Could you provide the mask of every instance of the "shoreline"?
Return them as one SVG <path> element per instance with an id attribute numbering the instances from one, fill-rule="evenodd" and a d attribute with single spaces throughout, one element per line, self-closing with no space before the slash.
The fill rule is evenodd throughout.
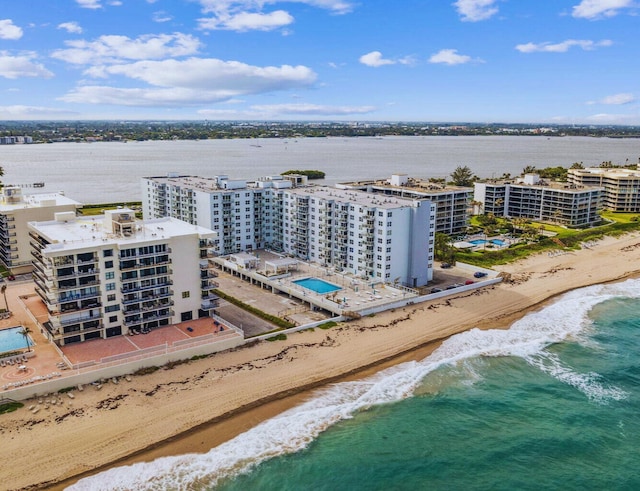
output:
<path id="1" fill-rule="evenodd" d="M 508 328 L 513 322 L 570 290 L 594 284 L 616 282 L 639 275 L 639 271 L 628 267 L 640 258 L 640 240 L 635 233 L 619 238 L 604 238 L 596 247 L 557 257 L 536 256 L 496 269 L 511 273 L 512 282 L 380 314 L 323 331 L 318 329 L 292 335 L 285 342 L 264 343 L 184 364 L 170 370 L 134 378 L 130 384 L 111 385 L 101 392 L 89 389 L 77 394 L 71 410 L 63 409 L 37 424 L 26 408 L 1 417 L 3 438 L 8 455 L 30 455 L 30 459 L 16 457 L 16 470 L 9 470 L 4 480 L 9 489 L 61 489 L 83 477 L 109 468 L 169 455 L 205 451 L 298 403 L 320 387 L 339 381 L 362 378 L 385 367 L 427 356 L 446 338 L 471 328 Z M 143 427 L 130 422 L 140 415 L 141 408 L 151 421 Z M 46 448 L 56 449 L 56 455 L 47 454 Z M 86 441 L 86 431 L 91 431 L 92 441 Z M 201 406 L 211 410 L 202 415 Z"/>
<path id="2" fill-rule="evenodd" d="M 129 455 L 86 472 L 55 483 L 49 489 L 53 491 L 60 491 L 86 477 L 100 473 L 114 467 L 126 466 L 142 462 L 149 462 L 159 458 L 189 453 L 203 453 L 234 438 L 245 431 L 303 402 L 321 388 L 330 384 L 364 379 L 384 369 L 410 361 L 417 361 L 426 358 L 446 340 L 456 334 L 428 341 L 421 345 L 410 348 L 405 351 L 344 374 L 269 396 L 233 410 L 169 438 L 154 443 Z M 489 319 L 473 327 L 480 329 L 509 329 L 514 322 L 552 303 L 559 297 L 575 289 L 571 288 L 559 292 L 519 312 L 505 315 L 497 319 Z M 640 269 L 621 277 L 582 286 L 580 288 L 601 284 L 615 283 L 640 276 Z M 506 325 L 496 326 L 492 323 L 498 320 L 505 321 Z M 222 427 L 224 436 L 214 434 Z M 198 439 L 207 441 L 206 445 L 202 442 L 198 445 Z M 266 407 L 273 405 L 276 409 Z"/>

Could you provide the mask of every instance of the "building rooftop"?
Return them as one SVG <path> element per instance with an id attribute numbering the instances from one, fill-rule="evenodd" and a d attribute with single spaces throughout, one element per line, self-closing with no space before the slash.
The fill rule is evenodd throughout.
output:
<path id="1" fill-rule="evenodd" d="M 27 208 L 34 208 L 69 205 L 78 207 L 82 207 L 82 204 L 65 196 L 60 193 L 47 193 L 23 195 L 21 187 L 15 187 L 9 186 L 2 189 L 0 196 L 0 213 L 4 213 Z"/>
<path id="2" fill-rule="evenodd" d="M 315 197 L 326 200 L 330 200 L 347 203 L 357 204 L 363 206 L 393 209 L 412 206 L 414 200 L 408 198 L 394 197 L 385 197 L 361 191 L 349 189 L 340 189 L 327 186 L 310 186 L 303 189 L 288 189 L 289 193 Z"/>
<path id="3" fill-rule="evenodd" d="M 136 220 L 134 210 L 124 208 L 115 210 L 108 210 L 103 216 L 83 217 L 75 217 L 73 213 L 57 213 L 55 220 L 43 222 L 32 222 L 28 224 L 52 243 L 46 250 L 70 250 L 87 247 L 103 246 L 107 244 L 116 244 L 121 248 L 126 248 L 128 244 L 158 241 L 168 238 L 196 234 L 203 238 L 213 238 L 217 236 L 214 231 L 169 217 L 146 220 Z"/>
<path id="4" fill-rule="evenodd" d="M 401 189 L 414 192 L 432 195 L 437 194 L 447 194 L 453 192 L 472 192 L 474 188 L 457 186 L 433 182 L 425 179 L 409 177 L 405 174 L 395 174 L 389 179 L 372 179 L 359 181 L 340 183 L 340 185 L 357 187 L 370 186 L 380 187 Z"/>
<path id="5" fill-rule="evenodd" d="M 598 186 L 589 186 L 577 185 L 566 182 L 559 182 L 541 178 L 536 174 L 528 174 L 523 178 L 503 180 L 489 180 L 479 183 L 482 184 L 494 185 L 498 186 L 505 185 L 536 188 L 545 188 L 555 190 L 560 190 L 566 192 L 581 192 L 597 190 L 602 190 L 605 188 Z"/>
<path id="6" fill-rule="evenodd" d="M 570 169 L 574 172 L 579 173 L 585 173 L 593 175 L 613 176 L 618 177 L 640 177 L 640 170 L 631 169 L 627 168 L 617 168 L 595 167 L 589 167 L 591 168 L 577 169 Z"/>

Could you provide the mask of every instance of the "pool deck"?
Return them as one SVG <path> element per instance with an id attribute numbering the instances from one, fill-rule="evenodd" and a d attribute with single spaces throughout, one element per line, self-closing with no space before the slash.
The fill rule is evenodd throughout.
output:
<path id="1" fill-rule="evenodd" d="M 418 291 L 400 286 L 394 286 L 378 282 L 371 282 L 356 278 L 347 273 L 336 272 L 328 268 L 305 262 L 299 260 L 296 267 L 278 274 L 267 275 L 265 262 L 280 257 L 270 252 L 261 250 L 259 254 L 259 261 L 255 268 L 244 268 L 231 261 L 229 256 L 214 257 L 210 260 L 220 268 L 221 272 L 236 276 L 254 286 L 271 293 L 285 295 L 307 305 L 310 310 L 320 310 L 328 312 L 332 315 L 339 316 L 346 312 L 356 312 L 393 303 L 397 301 L 418 297 Z M 315 278 L 340 287 L 341 289 L 326 293 L 319 293 L 295 283 L 306 278 Z M 235 292 L 228 292 L 233 296 Z"/>
<path id="2" fill-rule="evenodd" d="M 0 391 L 24 385 L 36 384 L 55 378 L 64 378 L 78 373 L 84 365 L 83 371 L 89 371 L 108 364 L 126 364 L 127 360 L 145 353 L 153 354 L 168 350 L 175 351 L 201 342 L 214 343 L 232 338 L 243 338 L 240 334 L 222 322 L 209 318 L 198 319 L 156 329 L 145 335 L 119 336 L 107 339 L 98 339 L 70 345 L 59 348 L 46 338 L 41 324 L 47 320 L 47 313 L 45 305 L 35 293 L 33 281 L 9 283 L 6 291 L 9 308 L 12 314 L 10 318 L 0 320 L 0 330 L 20 326 L 28 327 L 34 345 L 28 353 L 26 347 L 22 350 L 27 357 L 27 361 L 0 366 Z"/>

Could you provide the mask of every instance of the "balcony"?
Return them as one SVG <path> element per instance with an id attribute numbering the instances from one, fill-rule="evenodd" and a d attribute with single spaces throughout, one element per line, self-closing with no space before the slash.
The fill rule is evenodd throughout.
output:
<path id="1" fill-rule="evenodd" d="M 61 316 L 56 319 L 52 319 L 54 322 L 51 324 L 54 325 L 58 323 L 62 326 L 66 326 L 71 325 L 76 323 L 79 324 L 90 321 L 95 321 L 100 319 L 103 317 L 101 313 L 97 313 L 92 316 L 86 316 L 88 315 L 80 316 Z"/>

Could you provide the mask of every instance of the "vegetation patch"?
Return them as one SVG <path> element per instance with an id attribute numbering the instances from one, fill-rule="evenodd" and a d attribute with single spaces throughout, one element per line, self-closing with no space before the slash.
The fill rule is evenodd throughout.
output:
<path id="1" fill-rule="evenodd" d="M 157 366 L 152 366 L 150 367 L 145 367 L 138 369 L 135 373 L 134 371 L 134 375 L 147 375 L 153 373 L 161 368 Z"/>
<path id="2" fill-rule="evenodd" d="M 327 322 L 326 322 L 317 326 L 318 328 L 323 329 L 329 329 L 338 325 L 338 323 L 334 321 L 329 321 Z"/>
<path id="3" fill-rule="evenodd" d="M 283 341 L 287 339 L 287 335 L 283 333 L 280 333 L 275 336 L 268 338 L 265 340 L 270 342 L 277 341 Z"/>
<path id="4" fill-rule="evenodd" d="M 13 412 L 20 408 L 24 406 L 25 405 L 19 402 L 11 402 L 0 405 L 0 414 L 3 414 Z"/>
<path id="5" fill-rule="evenodd" d="M 296 324 L 271 314 L 269 314 L 263 311 L 245 303 L 236 298 L 229 295 L 215 288 L 214 293 L 225 300 L 246 311 L 281 328 L 291 328 L 296 326 Z"/>
<path id="6" fill-rule="evenodd" d="M 317 170 L 289 170 L 280 174 L 283 175 L 306 175 L 309 180 L 318 179 L 322 179 L 325 177 L 325 173 L 321 171 Z"/>

